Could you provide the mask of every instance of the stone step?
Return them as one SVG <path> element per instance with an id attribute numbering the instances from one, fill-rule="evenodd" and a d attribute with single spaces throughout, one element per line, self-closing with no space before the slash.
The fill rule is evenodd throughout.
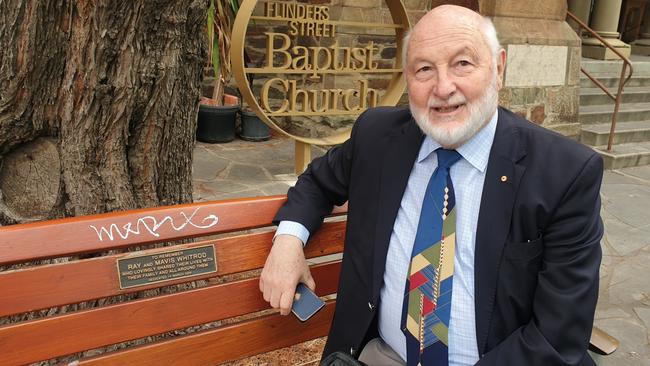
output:
<path id="1" fill-rule="evenodd" d="M 603 157 L 605 169 L 619 169 L 627 167 L 641 166 L 650 164 L 650 141 L 640 142 L 615 145 L 610 153 L 606 149 L 606 145 L 593 148 Z"/>
<path id="2" fill-rule="evenodd" d="M 617 123 L 614 138 L 614 144 L 650 141 L 650 121 L 635 121 L 633 122 L 625 122 Z M 611 123 L 584 125 L 581 130 L 580 141 L 584 144 L 591 146 L 599 146 L 606 145 L 608 141 Z"/>
<path id="3" fill-rule="evenodd" d="M 616 86 L 618 85 L 619 77 L 618 75 L 604 74 L 593 74 L 591 75 L 604 85 L 609 88 L 612 93 L 616 93 Z M 626 88 L 631 87 L 635 87 L 650 86 L 650 76 L 643 76 L 635 74 L 632 77 L 625 85 Z M 581 74 L 580 81 L 580 88 L 597 88 L 596 84 L 594 83 L 583 74 Z"/>
<path id="4" fill-rule="evenodd" d="M 612 104 L 614 101 L 599 88 L 595 87 L 596 88 L 580 88 L 580 105 L 585 106 L 589 105 L 608 104 Z M 650 103 L 650 86 L 645 87 L 625 87 L 622 98 L 622 103 Z M 611 90 L 611 92 L 615 92 L 615 90 Z"/>
<path id="5" fill-rule="evenodd" d="M 592 124 L 611 123 L 612 115 L 614 108 L 613 102 L 609 104 L 596 105 L 580 106 L 579 109 L 580 124 Z M 629 122 L 650 120 L 650 103 L 626 103 L 620 105 L 617 122 Z"/>
<path id="6" fill-rule="evenodd" d="M 623 62 L 620 60 L 614 60 L 606 61 L 583 58 L 581 61 L 581 67 L 590 73 L 609 74 L 613 76 L 619 76 L 622 69 Z M 650 76 L 650 64 L 647 57 L 639 57 L 635 55 L 632 55 L 631 60 L 632 62 L 633 74 L 637 76 Z"/>
<path id="7" fill-rule="evenodd" d="M 590 146 L 600 153 L 603 158 L 606 169 L 617 169 L 650 164 L 650 63 L 647 58 L 641 59 L 632 55 L 634 75 L 626 84 L 618 116 L 613 148 L 610 153 L 606 149 L 614 106 L 614 102 L 607 95 L 582 73 L 580 80 L 580 121 L 582 125 L 580 137 L 581 142 Z M 621 71 L 622 61 L 600 61 L 583 59 L 581 65 L 594 77 L 609 88 L 610 92 L 616 93 Z"/>

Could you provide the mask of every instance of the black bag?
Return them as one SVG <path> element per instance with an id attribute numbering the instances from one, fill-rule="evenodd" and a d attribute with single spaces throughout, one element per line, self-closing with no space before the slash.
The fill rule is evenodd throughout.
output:
<path id="1" fill-rule="evenodd" d="M 333 353 L 328 355 L 325 359 L 321 360 L 320 366 L 367 366 L 366 364 L 357 360 L 351 356 L 347 353 L 339 351 Z"/>

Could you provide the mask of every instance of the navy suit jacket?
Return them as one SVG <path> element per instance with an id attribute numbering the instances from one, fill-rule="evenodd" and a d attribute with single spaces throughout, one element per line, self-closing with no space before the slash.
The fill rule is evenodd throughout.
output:
<path id="1" fill-rule="evenodd" d="M 602 160 L 593 150 L 525 120 L 500 107 L 495 137 L 488 162 L 477 227 L 475 253 L 475 287 L 476 339 L 480 358 L 479 365 L 594 365 L 587 352 L 597 298 L 601 253 L 600 242 L 603 232 L 599 193 L 602 176 Z M 337 351 L 356 353 L 370 339 L 377 336 L 377 310 L 391 232 L 410 173 L 424 137 L 406 108 L 381 108 L 369 109 L 359 117 L 347 142 L 313 161 L 288 194 L 288 202 L 277 212 L 276 221 L 291 220 L 302 223 L 313 234 L 332 207 L 348 201 L 348 224 L 335 314 L 324 355 Z"/>

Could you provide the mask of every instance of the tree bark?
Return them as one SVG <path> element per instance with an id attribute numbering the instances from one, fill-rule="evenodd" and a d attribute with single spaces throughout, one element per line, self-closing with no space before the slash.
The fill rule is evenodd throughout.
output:
<path id="1" fill-rule="evenodd" d="M 7 157 L 24 152 L 24 146 L 44 137 L 55 143 L 52 159 L 60 163 L 60 169 L 40 169 L 48 174 L 60 174 L 57 178 L 32 174 L 28 184 L 61 180 L 56 199 L 47 198 L 52 208 L 26 209 L 29 199 L 19 199 L 0 202 L 0 222 L 9 223 L 188 202 L 192 199 L 191 166 L 203 66 L 206 55 L 205 29 L 207 1 L 198 0 L 71 1 L 67 0 L 0 0 L 0 103 L 0 187 L 18 187 L 20 176 L 14 175 L 16 161 L 25 164 L 25 159 Z"/>

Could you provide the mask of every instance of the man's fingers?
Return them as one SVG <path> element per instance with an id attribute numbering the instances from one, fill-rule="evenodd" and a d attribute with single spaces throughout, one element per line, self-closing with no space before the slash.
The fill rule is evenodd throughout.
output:
<path id="1" fill-rule="evenodd" d="M 312 276 L 311 275 L 309 268 L 308 267 L 302 277 L 301 282 L 305 284 L 310 289 L 315 292 L 316 286 L 315 282 Z"/>
<path id="2" fill-rule="evenodd" d="M 270 296 L 270 300 L 269 302 L 272 307 L 277 309 L 280 305 L 280 301 L 282 293 L 278 291 L 274 290 L 271 294 Z"/>
<path id="3" fill-rule="evenodd" d="M 281 315 L 288 315 L 290 312 L 292 305 L 295 293 L 295 291 L 287 291 L 282 294 L 282 296 L 280 300 L 280 311 Z"/>
<path id="4" fill-rule="evenodd" d="M 270 302 L 271 294 L 271 289 L 269 286 L 265 286 L 262 290 L 263 294 L 263 297 L 266 302 Z"/>

